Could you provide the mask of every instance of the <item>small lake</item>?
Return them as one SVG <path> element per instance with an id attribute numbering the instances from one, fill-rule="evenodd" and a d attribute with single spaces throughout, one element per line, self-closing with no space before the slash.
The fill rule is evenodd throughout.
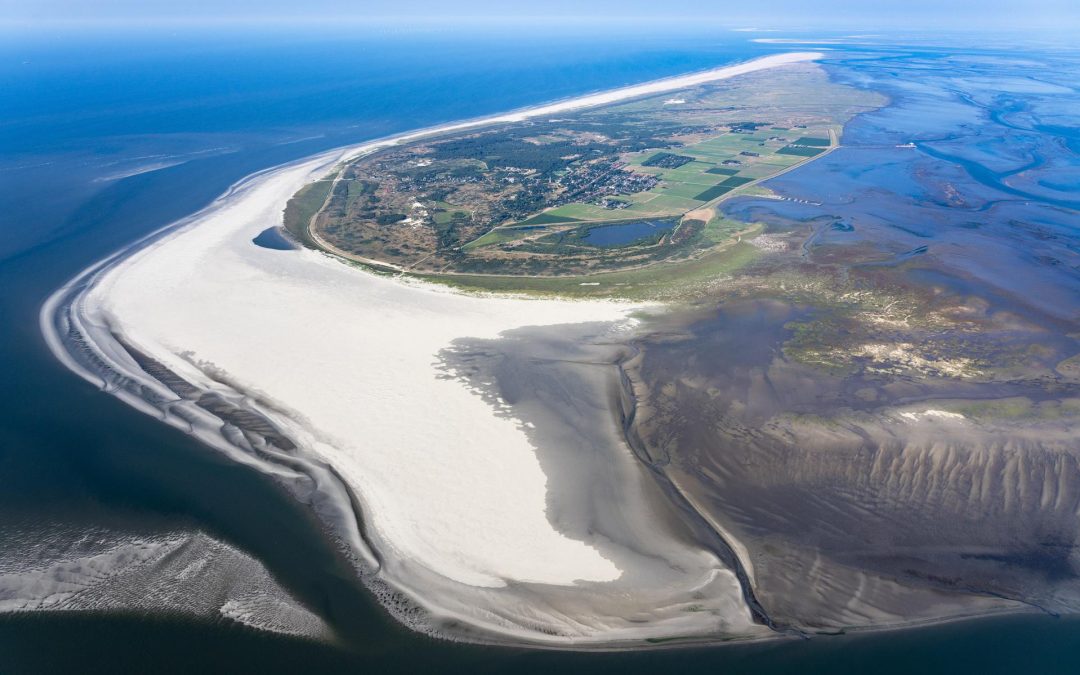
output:
<path id="1" fill-rule="evenodd" d="M 621 224 L 592 228 L 581 238 L 585 243 L 596 246 L 605 247 L 614 247 L 627 245 L 648 237 L 652 237 L 671 230 L 677 222 L 670 220 L 654 220 L 652 221 L 638 221 Z"/>

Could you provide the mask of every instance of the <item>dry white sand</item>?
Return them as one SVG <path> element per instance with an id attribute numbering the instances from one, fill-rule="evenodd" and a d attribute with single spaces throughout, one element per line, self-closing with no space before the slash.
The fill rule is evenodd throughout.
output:
<path id="1" fill-rule="evenodd" d="M 433 363 L 438 351 L 460 336 L 494 337 L 504 330 L 522 325 L 619 319 L 626 309 L 611 303 L 540 302 L 467 296 L 366 274 L 311 251 L 275 251 L 254 246 L 249 240 L 280 214 L 283 203 L 315 166 L 303 165 L 268 176 L 182 234 L 143 251 L 106 278 L 86 297 L 148 354 L 172 356 L 169 364 L 189 372 L 192 367 L 171 363 L 182 352 L 190 362 L 224 371 L 242 390 L 255 391 L 296 415 L 318 437 L 315 449 L 341 471 L 350 484 L 364 486 L 361 492 L 386 540 L 405 558 L 428 561 L 430 567 L 463 584 L 501 586 L 504 579 L 553 583 L 617 578 L 619 571 L 589 547 L 561 536 L 550 527 L 544 515 L 545 478 L 524 436 L 512 421 L 494 416 L 490 407 L 455 381 L 437 379 Z"/>
<path id="2" fill-rule="evenodd" d="M 303 185 L 323 175 L 342 158 L 433 132 L 427 131 L 322 156 L 252 177 L 173 231 L 111 262 L 69 308 L 101 357 L 119 370 L 137 371 L 110 341 L 114 332 L 199 386 L 238 398 L 271 416 L 305 450 L 333 466 L 359 497 L 383 563 L 382 579 L 431 611 L 489 631 L 536 641 L 603 641 L 689 634 L 759 635 L 765 630 L 753 624 L 733 573 L 708 551 L 669 537 L 643 501 L 633 504 L 654 538 L 650 545 L 621 542 L 618 556 L 604 556 L 616 543 L 570 538 L 557 529 L 548 518 L 548 479 L 523 428 L 456 380 L 442 378 L 435 364 L 439 352 L 461 337 L 492 338 L 513 327 L 596 321 L 626 322 L 630 306 L 609 302 L 583 302 L 471 296 L 365 272 L 311 250 L 279 251 L 256 247 L 250 239 L 280 221 L 285 202 Z M 439 131 L 501 120 L 515 120 L 687 87 L 764 68 L 815 58 L 815 54 L 796 53 L 608 92 L 492 118 L 443 127 Z M 645 552 L 658 541 L 668 549 L 661 557 Z M 618 472 L 635 466 L 628 450 Z M 640 488 L 628 478 L 629 500 Z M 604 615 L 590 615 L 590 598 Z"/>

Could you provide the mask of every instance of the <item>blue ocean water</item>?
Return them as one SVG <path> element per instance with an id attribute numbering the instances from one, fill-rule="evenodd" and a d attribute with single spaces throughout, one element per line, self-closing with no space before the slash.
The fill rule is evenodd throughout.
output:
<path id="1" fill-rule="evenodd" d="M 0 374 L 0 548 L 8 527 L 46 527 L 52 522 L 205 529 L 259 558 L 293 594 L 326 615 L 348 642 L 330 647 L 248 631 L 231 624 L 187 621 L 170 616 L 0 615 L 0 670 L 7 672 L 190 672 L 194 670 L 346 672 L 492 672 L 519 671 L 667 672 L 679 669 L 724 673 L 1073 672 L 1080 656 L 1076 622 L 1038 616 L 995 619 L 897 633 L 723 649 L 662 651 L 645 654 L 559 654 L 448 645 L 408 633 L 393 624 L 364 592 L 346 578 L 310 520 L 270 483 L 203 451 L 198 444 L 74 378 L 49 355 L 36 328 L 39 305 L 59 285 L 106 254 L 206 204 L 237 180 L 252 172 L 335 147 L 393 133 L 724 64 L 783 49 L 748 41 L 753 35 L 703 28 L 692 33 L 568 35 L 545 31 L 496 36 L 401 28 L 326 32 L 150 30 L 85 33 L 45 32 L 3 35 L 0 47 Z"/>
<path id="2" fill-rule="evenodd" d="M 0 42 L 0 177 L 0 258 L 41 242 L 50 232 L 67 233 L 86 222 L 79 209 L 100 203 L 137 182 L 140 193 L 175 182 L 196 202 L 205 202 L 247 173 L 325 149 L 452 120 L 462 119 L 705 68 L 775 50 L 739 39 L 615 36 L 584 40 L 577 36 L 481 36 L 385 29 L 330 33 L 246 32 L 140 32 L 13 35 Z"/>

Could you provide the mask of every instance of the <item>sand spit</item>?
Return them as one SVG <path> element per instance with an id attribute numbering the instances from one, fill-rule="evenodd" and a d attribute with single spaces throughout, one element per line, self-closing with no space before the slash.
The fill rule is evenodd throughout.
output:
<path id="1" fill-rule="evenodd" d="M 604 645 L 678 636 L 745 637 L 769 634 L 752 620 L 735 575 L 709 550 L 665 531 L 669 516 L 658 512 L 641 487 L 642 470 L 629 461 L 611 467 L 604 479 L 625 485 L 617 526 L 605 527 L 605 509 L 583 496 L 553 505 L 550 468 L 554 460 L 510 409 L 439 369 L 439 354 L 458 339 L 488 340 L 522 326 L 599 323 L 616 332 L 633 327 L 628 304 L 469 296 L 366 272 L 311 250 L 274 250 L 253 245 L 252 238 L 280 221 L 285 202 L 303 185 L 322 176 L 344 159 L 428 134 L 541 115 L 682 88 L 818 56 L 794 53 L 429 130 L 327 154 L 250 176 L 204 210 L 89 269 L 54 295 L 42 310 L 42 326 L 55 353 L 72 369 L 131 404 L 276 477 L 313 508 L 350 549 L 383 601 L 414 627 L 452 636 L 560 645 Z M 617 419 L 599 419 L 617 430 Z"/>
<path id="2" fill-rule="evenodd" d="M 642 582 L 657 560 L 639 553 L 641 541 L 610 542 L 568 537 L 549 518 L 547 478 L 522 423 L 436 367 L 439 352 L 460 338 L 490 339 L 519 326 L 591 322 L 624 323 L 628 307 L 614 303 L 550 301 L 468 296 L 369 274 L 311 250 L 279 251 L 258 247 L 249 242 L 281 209 L 290 194 L 332 164 L 320 159 L 265 175 L 245 185 L 176 234 L 166 236 L 99 272 L 83 293 L 67 301 L 69 327 L 83 337 L 69 344 L 107 364 L 115 393 L 231 451 L 256 466 L 277 473 L 300 496 L 310 499 L 363 555 L 376 578 L 428 610 L 416 626 L 438 631 L 452 621 L 485 633 L 543 642 L 611 641 L 691 634 L 756 632 L 733 574 L 706 550 L 673 550 L 664 566 L 686 569 L 661 590 L 641 588 L 642 604 L 628 597 L 624 577 Z M 209 393 L 263 417 L 298 447 L 291 453 L 251 441 L 236 424 L 225 424 L 196 403 Z M 330 466 L 362 503 L 367 541 L 349 527 L 349 501 L 322 466 Z M 194 389 L 166 390 L 145 374 L 145 354 Z M 598 617 L 581 597 L 613 595 L 617 601 Z M 304 464 L 285 471 L 265 453 L 274 453 Z M 573 528 L 593 517 L 588 513 L 559 513 Z"/>
<path id="3" fill-rule="evenodd" d="M 261 630 L 322 640 L 332 639 L 332 631 L 322 620 L 282 589 L 262 564 L 233 547 L 202 532 L 178 530 L 152 534 L 55 522 L 42 526 L 8 526 L 3 532 L 9 547 L 0 558 L 0 614 L 49 611 L 146 613 L 165 609 L 174 615 L 212 620 L 221 617 Z"/>

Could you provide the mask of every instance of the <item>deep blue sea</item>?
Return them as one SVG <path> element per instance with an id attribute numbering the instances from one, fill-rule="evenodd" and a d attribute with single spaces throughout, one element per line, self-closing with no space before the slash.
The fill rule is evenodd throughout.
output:
<path id="1" fill-rule="evenodd" d="M 456 672 L 843 673 L 1073 673 L 1080 668 L 1080 622 L 1043 616 L 990 619 L 888 634 L 827 638 L 759 646 L 614 654 L 575 654 L 450 645 L 414 635 L 396 626 L 342 571 L 301 507 L 265 479 L 214 456 L 189 438 L 129 408 L 72 375 L 53 359 L 38 333 L 38 307 L 51 292 L 89 264 L 161 226 L 198 209 L 246 174 L 338 146 L 422 127 L 711 67 L 782 49 L 749 41 L 753 34 L 700 29 L 690 34 L 621 33 L 617 30 L 597 36 L 541 30 L 482 35 L 450 30 L 355 27 L 332 32 L 131 30 L 87 33 L 32 31 L 0 35 L 0 379 L 0 551 L 15 530 L 53 533 L 100 525 L 149 531 L 180 528 L 205 530 L 260 559 L 290 592 L 325 615 L 349 640 L 333 647 L 263 634 L 222 621 L 202 622 L 172 616 L 44 613 L 0 615 L 0 672 Z"/>

